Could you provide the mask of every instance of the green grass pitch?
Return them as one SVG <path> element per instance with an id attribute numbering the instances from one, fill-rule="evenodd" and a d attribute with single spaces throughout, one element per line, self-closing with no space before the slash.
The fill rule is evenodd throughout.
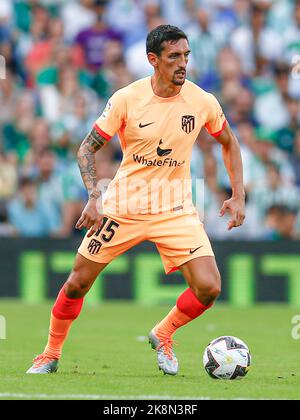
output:
<path id="1" fill-rule="evenodd" d="M 240 309 L 218 304 L 203 316 L 178 331 L 175 337 L 179 344 L 175 349 L 180 365 L 180 373 L 175 377 L 165 376 L 157 369 L 155 352 L 150 348 L 146 336 L 151 327 L 168 312 L 170 306 L 142 307 L 132 303 L 106 303 L 100 306 L 91 307 L 85 306 L 80 318 L 73 325 L 66 344 L 58 373 L 44 376 L 25 375 L 25 371 L 30 367 L 32 358 L 43 350 L 46 341 L 51 303 L 40 305 L 25 305 L 17 301 L 0 300 L 0 314 L 6 318 L 6 340 L 0 340 L 0 399 L 175 399 L 300 399 L 300 341 L 292 338 L 292 316 L 300 314 L 300 310 L 278 305 L 264 305 L 246 309 Z M 222 335 L 234 335 L 247 342 L 252 354 L 252 366 L 247 376 L 241 380 L 233 381 L 212 380 L 204 370 L 202 364 L 202 357 L 205 346 L 213 339 Z"/>

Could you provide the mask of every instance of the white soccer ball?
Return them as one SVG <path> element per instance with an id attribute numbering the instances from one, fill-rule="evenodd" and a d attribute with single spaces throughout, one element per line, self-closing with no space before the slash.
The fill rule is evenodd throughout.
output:
<path id="1" fill-rule="evenodd" d="M 247 374 L 251 363 L 251 357 L 250 352 L 246 344 L 238 338 L 231 336 L 222 336 L 212 341 L 206 348 L 204 352 L 203 359 L 204 368 L 211 377 L 215 379 L 240 379 Z"/>

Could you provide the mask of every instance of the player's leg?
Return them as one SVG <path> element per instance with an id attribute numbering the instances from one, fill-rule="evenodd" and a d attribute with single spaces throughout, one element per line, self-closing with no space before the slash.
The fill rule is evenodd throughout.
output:
<path id="1" fill-rule="evenodd" d="M 97 277 L 106 266 L 110 262 L 144 239 L 143 229 L 139 228 L 136 221 L 117 217 L 113 217 L 106 215 L 103 220 L 102 228 L 91 237 L 85 236 L 79 248 L 73 269 L 67 281 L 61 290 L 54 305 L 51 315 L 49 337 L 48 342 L 43 354 L 39 356 L 33 367 L 27 373 L 51 373 L 57 369 L 57 362 L 61 355 L 62 347 L 73 321 L 78 317 L 81 310 L 85 294 L 88 292 Z"/>
<path id="2" fill-rule="evenodd" d="M 85 295 L 92 286 L 96 278 L 107 265 L 106 263 L 97 263 L 88 259 L 77 253 L 73 269 L 64 285 L 59 293 L 51 313 L 48 341 L 43 353 L 35 359 L 34 364 L 26 373 L 49 373 L 57 371 L 58 361 L 61 356 L 63 345 L 68 335 L 68 333 L 73 322 L 79 315 L 81 311 Z"/>
<path id="3" fill-rule="evenodd" d="M 177 329 L 185 325 L 201 315 L 214 304 L 213 303 L 220 293 L 221 289 L 221 280 L 214 256 L 203 256 L 191 260 L 179 267 L 183 275 L 189 286 L 178 298 L 176 304 L 164 319 L 154 327 L 149 336 L 150 342 L 157 352 L 159 367 L 166 374 L 174 375 L 178 373 L 178 362 L 173 350 L 173 342 L 172 338 Z"/>
<path id="4" fill-rule="evenodd" d="M 210 308 L 221 292 L 221 278 L 214 256 L 203 256 L 191 260 L 179 267 L 189 287 L 181 294 L 177 300 L 176 305 L 170 312 L 156 327 L 156 332 L 160 335 L 167 337 L 171 337 L 177 329 L 203 314 L 206 310 Z"/>
<path id="5" fill-rule="evenodd" d="M 178 372 L 178 363 L 173 351 L 172 338 L 176 330 L 202 314 L 211 306 L 220 292 L 220 276 L 211 246 L 202 224 L 196 213 L 191 215 L 174 215 L 155 222 L 152 227 L 152 238 L 156 244 L 162 258 L 166 273 L 180 269 L 189 287 L 179 297 L 175 305 L 166 317 L 153 328 L 149 335 L 150 343 L 157 351 L 159 367 L 166 373 L 174 375 Z"/>

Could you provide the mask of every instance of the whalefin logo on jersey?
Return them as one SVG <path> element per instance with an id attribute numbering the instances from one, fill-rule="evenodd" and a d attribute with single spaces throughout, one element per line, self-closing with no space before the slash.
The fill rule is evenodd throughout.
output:
<path id="1" fill-rule="evenodd" d="M 161 139 L 159 143 L 159 145 L 157 149 L 157 153 L 160 157 L 169 155 L 172 151 L 172 149 L 164 149 L 160 148 L 160 144 L 161 145 L 163 144 L 163 140 Z"/>
<path id="2" fill-rule="evenodd" d="M 182 129 L 188 134 L 192 132 L 195 128 L 195 117 L 191 115 L 184 115 L 186 116 L 182 116 Z"/>

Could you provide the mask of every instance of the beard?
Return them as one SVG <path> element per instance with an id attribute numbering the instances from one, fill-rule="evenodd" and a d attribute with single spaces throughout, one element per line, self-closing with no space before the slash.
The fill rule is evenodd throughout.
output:
<path id="1" fill-rule="evenodd" d="M 181 76 L 181 73 L 177 74 L 179 73 L 174 73 L 172 80 L 172 83 L 177 86 L 182 86 L 185 82 L 186 78 L 186 74 L 183 75 L 185 76 Z"/>

